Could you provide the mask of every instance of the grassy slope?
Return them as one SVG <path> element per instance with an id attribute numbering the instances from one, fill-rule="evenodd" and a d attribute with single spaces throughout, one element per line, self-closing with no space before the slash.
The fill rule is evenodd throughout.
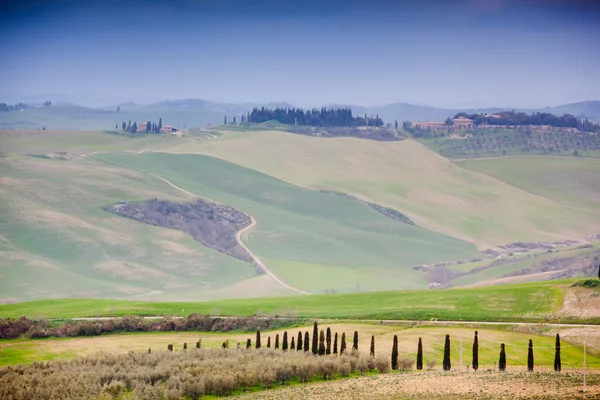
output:
<path id="1" fill-rule="evenodd" d="M 216 156 L 306 187 L 318 189 L 330 189 L 350 193 L 377 203 L 395 208 L 407 214 L 420 225 L 430 229 L 474 242 L 481 246 L 496 245 L 514 241 L 559 240 L 568 237 L 579 237 L 594 233 L 600 225 L 600 214 L 567 206 L 552 200 L 536 196 L 484 175 L 464 169 L 437 155 L 417 142 L 411 140 L 388 143 L 347 138 L 325 139 L 279 132 L 237 132 L 224 135 L 216 140 L 173 147 L 169 151 L 180 153 L 200 153 Z"/>
<path id="2" fill-rule="evenodd" d="M 487 159 L 463 161 L 457 162 L 459 166 L 473 171 L 480 172 L 534 194 L 542 196 L 567 205 L 583 208 L 593 212 L 600 213 L 600 158 L 557 158 L 535 157 L 519 157 L 517 158 Z"/>
<path id="3" fill-rule="evenodd" d="M 175 351 L 181 351 L 184 342 L 190 347 L 201 337 L 203 347 L 219 347 L 223 341 L 229 340 L 232 346 L 240 342 L 244 345 L 247 338 L 251 338 L 254 345 L 254 334 L 234 332 L 224 333 L 202 332 L 176 332 L 172 333 L 146 333 L 107 335 L 102 337 L 33 340 L 21 339 L 1 341 L 0 366 L 49 360 L 64 359 L 104 352 L 146 351 L 149 347 L 154 350 L 166 348 L 168 344 L 174 344 Z M 435 360 L 440 370 L 445 334 L 451 334 L 451 356 L 456 369 L 460 355 L 460 341 L 462 336 L 464 344 L 463 352 L 464 366 L 471 361 L 470 345 L 473 337 L 473 329 L 450 327 L 416 327 L 410 328 L 385 325 L 340 323 L 328 325 L 333 332 L 344 333 L 348 336 L 355 331 L 359 332 L 359 350 L 366 353 L 369 351 L 368 342 L 371 336 L 375 336 L 376 346 L 376 355 L 388 356 L 392 345 L 393 335 L 398 335 L 399 343 L 399 357 L 415 357 L 418 338 L 422 338 L 424 346 L 424 362 Z M 507 365 L 514 366 L 526 364 L 526 351 L 529 337 L 533 339 L 535 348 L 536 365 L 553 366 L 554 347 L 554 338 L 530 333 L 522 333 L 483 328 L 479 330 L 479 356 L 481 368 L 492 367 L 497 360 L 500 343 L 505 343 L 507 347 Z M 583 354 L 581 347 L 562 340 L 562 357 L 563 368 L 581 367 Z M 587 354 L 587 366 L 593 368 L 600 368 L 600 358 Z M 274 338 L 275 334 L 282 336 L 284 329 L 275 331 L 262 331 L 263 347 L 268 337 Z M 286 329 L 292 336 L 297 337 L 297 331 L 312 331 L 312 325 Z"/>
<path id="4" fill-rule="evenodd" d="M 194 313 L 221 315 L 251 315 L 257 313 L 280 315 L 290 314 L 311 318 L 355 318 L 428 320 L 432 318 L 443 320 L 488 321 L 550 321 L 559 319 L 553 314 L 561 308 L 565 289 L 571 281 L 548 282 L 465 289 L 454 289 L 435 291 L 398 291 L 272 298 L 227 300 L 197 303 L 172 303 L 138 302 L 92 299 L 72 299 L 49 300 L 0 305 L 0 317 L 17 317 L 21 315 L 32 317 L 60 318 L 94 316 L 153 315 L 180 315 L 183 308 L 185 314 Z"/>
<path id="5" fill-rule="evenodd" d="M 293 285 L 305 290 L 324 293 L 328 288 L 338 291 L 354 291 L 358 283 L 360 290 L 414 289 L 426 287 L 428 275 L 410 268 L 416 264 L 451 259 L 469 258 L 475 255 L 475 248 L 468 243 L 389 219 L 365 205 L 295 186 L 260 173 L 215 158 L 199 155 L 181 155 L 158 153 L 146 153 L 137 155 L 108 154 L 94 155 L 96 159 L 160 175 L 192 193 L 230 205 L 255 217 L 259 225 L 248 234 L 248 246 L 260 256 L 279 274 Z"/>

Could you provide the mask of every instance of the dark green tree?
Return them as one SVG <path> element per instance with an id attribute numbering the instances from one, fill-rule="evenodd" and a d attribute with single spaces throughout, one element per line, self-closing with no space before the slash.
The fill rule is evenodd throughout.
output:
<path id="1" fill-rule="evenodd" d="M 287 351 L 288 349 L 288 335 L 287 331 L 284 331 L 283 338 L 282 349 L 283 351 Z"/>
<path id="2" fill-rule="evenodd" d="M 395 120 L 395 126 L 394 124 L 396 131 L 398 129 L 399 125 L 398 126 L 398 122 L 399 121 Z"/>
<path id="3" fill-rule="evenodd" d="M 299 351 L 303 350 L 303 346 L 302 333 L 301 331 L 298 332 L 297 347 L 297 351 Z"/>
<path id="4" fill-rule="evenodd" d="M 267 348 L 271 348 L 271 340 L 270 335 L 267 340 Z"/>
<path id="5" fill-rule="evenodd" d="M 248 338 L 246 344 L 246 349 L 250 349 L 251 347 L 251 340 L 252 339 Z"/>
<path id="6" fill-rule="evenodd" d="M 131 133 L 136 133 L 137 131 L 137 122 L 134 121 L 133 125 L 131 127 Z"/>
<path id="7" fill-rule="evenodd" d="M 505 371 L 506 369 L 506 361 L 505 344 L 503 343 L 501 343 L 501 348 L 499 358 L 499 364 L 498 362 L 499 371 Z"/>
<path id="8" fill-rule="evenodd" d="M 554 370 L 557 372 L 561 372 L 561 349 L 560 338 L 559 334 L 556 334 L 555 352 L 554 365 Z"/>
<path id="9" fill-rule="evenodd" d="M 446 126 L 450 126 L 455 124 L 454 123 L 453 120 L 449 117 L 444 121 L 446 122 L 444 122 Z"/>
<path id="10" fill-rule="evenodd" d="M 187 349 L 187 342 L 184 342 L 183 349 L 183 351 L 186 351 Z"/>
<path id="11" fill-rule="evenodd" d="M 342 333 L 340 347 L 340 355 L 344 354 L 344 353 L 346 349 L 346 340 L 345 333 L 346 332 Z"/>
<path id="12" fill-rule="evenodd" d="M 318 329 L 318 325 L 316 321 L 315 320 L 313 328 L 312 347 L 312 352 L 314 355 L 318 354 L 318 336 L 319 334 Z"/>
<path id="13" fill-rule="evenodd" d="M 224 120 L 224 125 L 227 125 L 227 118 L 225 115 Z"/>
<path id="14" fill-rule="evenodd" d="M 276 334 L 275 341 L 275 347 L 273 348 L 278 349 L 279 349 L 279 334 Z"/>
<path id="15" fill-rule="evenodd" d="M 196 342 L 196 347 L 197 349 L 201 348 L 201 340 L 200 338 L 198 342 Z"/>
<path id="16" fill-rule="evenodd" d="M 393 370 L 397 370 L 398 368 L 398 339 L 397 335 L 394 335 L 393 342 L 392 352 L 391 357 L 391 366 Z"/>
<path id="17" fill-rule="evenodd" d="M 309 351 L 309 332 L 307 331 L 305 331 L 304 337 L 304 341 L 303 345 L 304 347 L 304 351 L 307 352 Z"/>
<path id="18" fill-rule="evenodd" d="M 159 118 L 159 122 L 157 128 L 158 132 L 160 132 L 161 131 L 163 126 L 162 119 L 163 118 Z"/>
<path id="19" fill-rule="evenodd" d="M 337 354 L 338 352 L 338 333 L 336 332 L 334 336 L 333 350 L 333 354 Z"/>
<path id="20" fill-rule="evenodd" d="M 448 333 L 445 338 L 444 352 L 443 359 L 443 370 L 446 371 L 452 370 L 451 369 L 450 346 L 450 336 Z"/>
<path id="21" fill-rule="evenodd" d="M 295 340 L 294 336 L 291 336 L 291 339 L 290 350 L 295 350 Z"/>
<path id="22" fill-rule="evenodd" d="M 375 339 L 373 334 L 371 338 L 370 351 L 370 356 L 373 357 L 375 356 Z"/>
<path id="23" fill-rule="evenodd" d="M 332 345 L 331 331 L 329 327 L 328 327 L 326 331 L 326 354 L 329 355 L 331 354 L 331 343 Z"/>
<path id="24" fill-rule="evenodd" d="M 146 126 L 146 133 L 152 132 L 151 131 L 151 121 L 147 121 Z"/>
<path id="25" fill-rule="evenodd" d="M 325 355 L 326 350 L 325 343 L 325 334 L 323 330 L 320 331 L 319 339 L 319 343 L 318 354 L 321 355 Z"/>
<path id="26" fill-rule="evenodd" d="M 417 355 L 416 366 L 417 370 L 422 370 L 423 368 L 423 354 L 422 339 L 420 338 L 419 337 Z"/>
<path id="27" fill-rule="evenodd" d="M 478 332 L 476 331 L 475 330 L 474 339 L 472 350 L 472 359 L 473 357 L 472 366 L 474 371 L 477 371 L 479 366 L 478 359 Z"/>
<path id="28" fill-rule="evenodd" d="M 115 129 L 118 129 L 118 124 L 116 124 L 115 127 Z"/>
<path id="29" fill-rule="evenodd" d="M 529 372 L 533 372 L 534 368 L 534 362 L 533 343 L 531 339 L 529 340 L 528 351 L 528 357 L 527 362 L 528 370 Z"/>
<path id="30" fill-rule="evenodd" d="M 598 266 L 598 279 L 600 279 L 600 263 Z"/>
<path id="31" fill-rule="evenodd" d="M 122 126 L 122 130 L 127 130 L 127 125 L 123 120 Z"/>
<path id="32" fill-rule="evenodd" d="M 356 331 L 354 332 L 353 343 L 353 350 L 358 350 L 358 332 Z"/>
<path id="33" fill-rule="evenodd" d="M 260 330 L 257 330 L 256 335 L 256 341 L 255 345 L 256 349 L 262 348 L 261 347 L 261 337 Z"/>

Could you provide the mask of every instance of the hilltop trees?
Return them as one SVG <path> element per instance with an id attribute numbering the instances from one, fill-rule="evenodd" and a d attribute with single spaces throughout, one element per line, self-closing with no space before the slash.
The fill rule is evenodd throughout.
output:
<path id="1" fill-rule="evenodd" d="M 127 124 L 124 120 L 121 125 L 121 129 L 124 131 L 128 131 L 131 133 L 161 133 L 162 127 L 162 120 L 160 117 L 158 125 L 154 122 L 149 120 L 147 121 L 142 121 L 138 126 L 137 122 L 131 123 L 131 119 Z"/>
<path id="2" fill-rule="evenodd" d="M 340 127 L 363 126 L 371 126 L 378 127 L 383 125 L 383 121 L 378 115 L 374 118 L 365 116 L 364 118 L 352 115 L 351 108 L 329 108 L 323 107 L 319 109 L 304 110 L 299 108 L 282 108 L 268 109 L 255 107 L 249 115 L 247 121 L 254 123 L 260 123 L 275 120 L 284 124 L 305 125 L 323 127 Z"/>
<path id="3" fill-rule="evenodd" d="M 315 320 L 313 327 L 312 347 L 312 352 L 314 355 L 318 354 L 318 336 L 319 334 L 318 329 L 318 325 L 316 321 Z"/>

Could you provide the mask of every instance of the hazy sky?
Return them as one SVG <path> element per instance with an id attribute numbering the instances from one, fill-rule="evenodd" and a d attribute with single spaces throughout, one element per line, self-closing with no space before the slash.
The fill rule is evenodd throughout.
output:
<path id="1" fill-rule="evenodd" d="M 402 1 L 360 0 L 264 0 L 78 1 L 0 0 L 0 102 L 44 98 L 73 101 L 89 105 L 105 105 L 128 101 L 146 103 L 158 100 L 193 97 L 226 102 L 286 101 L 305 107 L 331 103 L 370 105 L 400 102 L 448 107 L 485 106 L 541 107 L 585 100 L 600 100 L 600 0 L 420 0 Z"/>

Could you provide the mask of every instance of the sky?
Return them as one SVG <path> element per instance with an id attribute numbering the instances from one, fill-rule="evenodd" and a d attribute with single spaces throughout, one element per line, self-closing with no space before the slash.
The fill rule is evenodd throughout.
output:
<path id="1" fill-rule="evenodd" d="M 400 102 L 441 107 L 543 107 L 588 100 L 600 100 L 600 0 L 301 0 L 173 0 L 169 1 L 147 0 L 51 0 L 0 0 L 0 102 L 54 100 L 96 106 L 133 102 L 144 104 L 167 99 L 196 98 L 230 103 L 284 101 L 304 107 L 335 103 L 371 106 Z"/>

